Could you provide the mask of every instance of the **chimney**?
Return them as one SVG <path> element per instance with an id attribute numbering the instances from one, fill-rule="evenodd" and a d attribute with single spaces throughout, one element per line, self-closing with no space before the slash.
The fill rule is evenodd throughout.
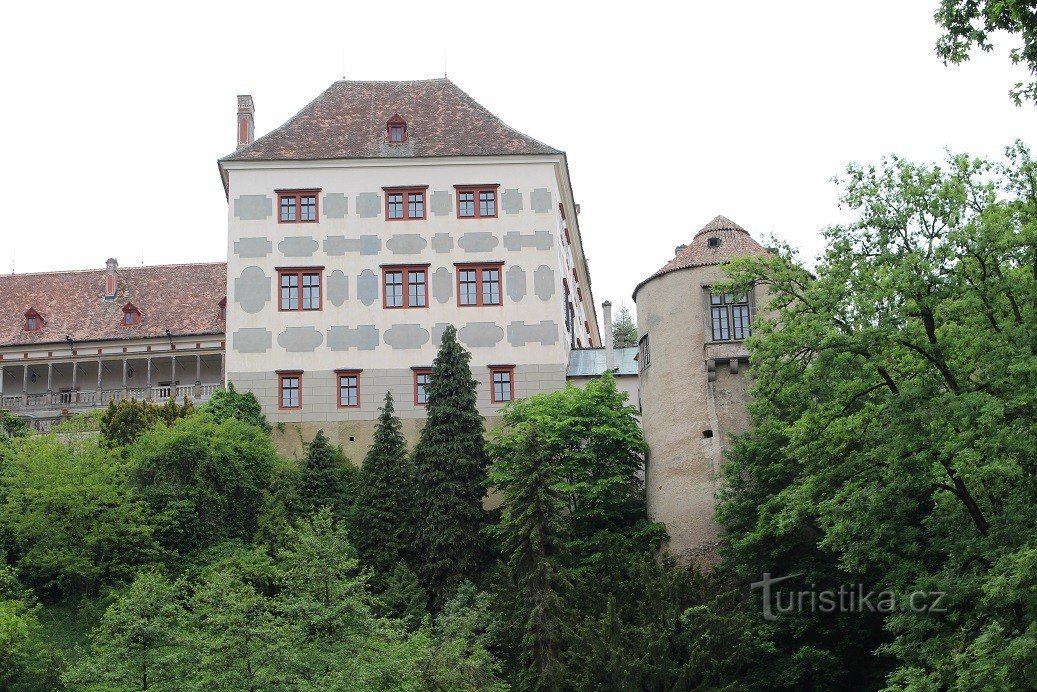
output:
<path id="1" fill-rule="evenodd" d="M 677 245 L 674 252 L 675 256 L 679 254 L 688 247 L 686 244 Z"/>
<path id="2" fill-rule="evenodd" d="M 106 262 L 106 278 L 104 300 L 114 300 L 117 293 L 117 270 L 118 264 L 117 260 L 113 258 L 109 258 Z"/>
<path id="3" fill-rule="evenodd" d="M 237 122 L 237 149 L 240 149 L 251 144 L 254 140 L 254 105 L 251 95 L 238 95 L 237 100 L 238 105 Z"/>
<path id="4" fill-rule="evenodd" d="M 605 301 L 602 305 L 603 310 L 604 330 L 605 369 L 609 372 L 614 372 L 614 355 L 612 325 L 612 305 L 610 301 Z"/>

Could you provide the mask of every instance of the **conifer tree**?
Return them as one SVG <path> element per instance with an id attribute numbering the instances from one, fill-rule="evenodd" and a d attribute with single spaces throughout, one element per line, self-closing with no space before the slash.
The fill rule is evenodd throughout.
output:
<path id="1" fill-rule="evenodd" d="M 372 443 L 359 472 L 356 515 L 352 534 L 353 541 L 364 564 L 375 571 L 374 586 L 380 587 L 400 561 L 413 558 L 414 523 L 411 511 L 414 497 L 414 471 L 412 461 L 408 455 L 400 421 L 395 415 L 392 395 L 388 391 L 375 430 Z"/>
<path id="2" fill-rule="evenodd" d="M 502 539 L 501 546 L 512 578 L 524 596 L 524 603 L 516 624 L 522 629 L 523 680 L 528 689 L 550 691 L 561 689 L 564 673 L 558 655 L 563 604 L 559 593 L 570 585 L 558 561 L 565 542 L 565 497 L 558 487 L 562 479 L 535 425 L 524 424 L 513 433 L 522 436 L 517 448 L 505 446 L 506 456 L 495 458 L 492 476 L 493 485 L 503 494 L 502 516 L 496 531 Z"/>
<path id="3" fill-rule="evenodd" d="M 332 445 L 321 429 L 307 446 L 306 454 L 302 462 L 298 493 L 302 511 L 306 514 L 313 514 L 323 506 L 328 506 L 337 520 L 347 516 L 351 508 L 351 491 L 356 472 L 351 463 L 344 455 L 340 449 Z"/>
<path id="4" fill-rule="evenodd" d="M 619 310 L 613 322 L 612 329 L 612 334 L 615 347 L 619 348 L 636 346 L 638 342 L 638 336 L 637 329 L 629 310 L 624 304 Z"/>
<path id="5" fill-rule="evenodd" d="M 436 604 L 442 604 L 462 581 L 476 578 L 485 563 L 486 548 L 482 530 L 486 519 L 482 503 L 487 484 L 487 456 L 484 435 L 484 420 L 476 408 L 476 385 L 469 366 L 471 356 L 457 341 L 454 326 L 444 329 L 441 345 L 432 369 L 426 424 L 414 452 L 416 471 L 415 500 L 419 512 L 417 544 L 419 552 L 418 575 Z"/>

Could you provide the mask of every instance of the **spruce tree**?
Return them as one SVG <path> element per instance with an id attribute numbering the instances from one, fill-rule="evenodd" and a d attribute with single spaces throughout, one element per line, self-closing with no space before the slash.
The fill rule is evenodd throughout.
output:
<path id="1" fill-rule="evenodd" d="M 636 346 L 638 342 L 638 336 L 637 329 L 629 310 L 624 304 L 619 310 L 613 322 L 612 329 L 612 334 L 615 348 Z"/>
<path id="2" fill-rule="evenodd" d="M 376 588 L 382 586 L 399 561 L 413 558 L 414 522 L 410 511 L 414 498 L 414 469 L 408 454 L 400 420 L 395 415 L 392 395 L 388 391 L 375 430 L 373 440 L 359 473 L 356 511 L 352 535 L 353 541 L 364 564 L 375 571 L 373 582 Z"/>
<path id="3" fill-rule="evenodd" d="M 333 446 L 321 429 L 307 446 L 306 453 L 301 465 L 298 493 L 302 511 L 306 514 L 312 514 L 324 506 L 329 507 L 336 519 L 347 518 L 351 509 L 351 491 L 356 472 L 352 465 L 339 448 Z"/>
<path id="4" fill-rule="evenodd" d="M 562 480 L 558 469 L 534 425 L 523 424 L 515 433 L 522 436 L 517 448 L 502 447 L 510 453 L 495 460 L 491 481 L 503 495 L 502 514 L 496 532 L 501 538 L 501 548 L 512 578 L 523 596 L 522 612 L 518 613 L 515 625 L 522 630 L 523 681 L 528 689 L 550 691 L 561 689 L 564 673 L 558 655 L 563 604 L 559 593 L 570 585 L 558 558 L 565 544 L 565 497 L 558 487 Z"/>
<path id="5" fill-rule="evenodd" d="M 484 434 L 484 420 L 476 408 L 476 385 L 469 366 L 471 356 L 457 341 L 454 326 L 444 329 L 441 345 L 432 369 L 426 424 L 414 452 L 416 475 L 415 503 L 419 511 L 417 545 L 419 551 L 418 570 L 419 577 L 437 605 L 441 605 L 463 580 L 476 578 L 485 564 L 486 546 L 482 531 L 486 516 L 482 503 L 487 485 L 487 455 Z"/>

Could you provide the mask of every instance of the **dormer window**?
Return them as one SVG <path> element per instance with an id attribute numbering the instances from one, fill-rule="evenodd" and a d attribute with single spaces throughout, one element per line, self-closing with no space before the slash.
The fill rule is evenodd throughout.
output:
<path id="1" fill-rule="evenodd" d="M 226 320 L 226 307 L 227 303 L 226 298 L 224 296 L 218 304 L 218 318 L 221 322 Z"/>
<path id="2" fill-rule="evenodd" d="M 389 144 L 399 144 L 407 141 L 407 126 L 405 120 L 398 114 L 394 114 L 387 123 L 386 132 L 387 136 L 386 139 Z"/>
<path id="3" fill-rule="evenodd" d="M 141 311 L 131 303 L 128 303 L 122 307 L 123 313 L 122 325 L 129 327 L 135 326 L 139 324 L 141 319 Z"/>
<path id="4" fill-rule="evenodd" d="M 721 238 L 716 236 L 707 238 L 707 246 L 711 248 L 715 248 L 720 247 L 721 243 Z"/>
<path id="5" fill-rule="evenodd" d="M 31 308 L 24 314 L 25 320 L 24 332 L 36 332 L 42 330 L 44 323 L 43 317 L 36 311 Z"/>

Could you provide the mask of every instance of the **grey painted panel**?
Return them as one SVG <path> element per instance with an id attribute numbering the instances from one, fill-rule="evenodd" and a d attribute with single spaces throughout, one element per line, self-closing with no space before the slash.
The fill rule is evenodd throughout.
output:
<path id="1" fill-rule="evenodd" d="M 458 241 L 458 246 L 468 252 L 486 252 L 491 251 L 496 248 L 499 243 L 498 238 L 490 232 L 469 232 L 463 234 Z"/>
<path id="2" fill-rule="evenodd" d="M 431 337 L 433 344 L 440 344 L 442 341 L 443 333 L 448 326 L 451 326 L 447 323 L 438 323 L 433 326 Z"/>
<path id="3" fill-rule="evenodd" d="M 546 231 L 536 231 L 531 234 L 525 234 L 515 231 L 510 231 L 504 234 L 504 247 L 508 250 L 521 250 L 524 248 L 533 248 L 539 250 L 547 250 L 553 247 L 553 238 L 550 232 Z"/>
<path id="4" fill-rule="evenodd" d="M 554 272 L 548 265 L 541 265 L 534 273 L 534 290 L 537 296 L 546 301 L 553 296 L 556 288 L 555 281 Z"/>
<path id="5" fill-rule="evenodd" d="M 234 332 L 232 339 L 232 346 L 234 350 L 240 353 L 262 353 L 270 349 L 272 345 L 272 333 L 264 328 L 243 328 Z"/>
<path id="6" fill-rule="evenodd" d="M 357 252 L 361 255 L 376 255 L 381 249 L 382 245 L 379 236 L 373 235 L 362 235 L 357 238 L 347 238 L 343 236 L 328 236 L 324 241 L 324 252 L 330 256 L 341 256 L 351 252 Z"/>
<path id="7" fill-rule="evenodd" d="M 333 326 L 328 331 L 327 343 L 330 350 L 339 351 L 355 348 L 359 350 L 374 350 L 379 344 L 379 331 L 375 325 L 359 325 L 355 328 L 344 326 Z"/>
<path id="8" fill-rule="evenodd" d="M 251 314 L 259 313 L 270 299 L 271 293 L 271 280 L 262 269 L 256 266 L 249 266 L 244 269 L 239 277 L 234 280 L 234 301 L 239 303 L 244 311 Z"/>
<path id="9" fill-rule="evenodd" d="M 263 220 L 273 215 L 273 202 L 272 198 L 264 195 L 243 195 L 238 197 L 234 201 L 234 214 L 238 219 L 245 220 Z"/>
<path id="10" fill-rule="evenodd" d="M 433 250 L 438 253 L 447 252 L 453 249 L 454 242 L 452 235 L 445 233 L 438 233 L 433 236 L 431 245 Z"/>
<path id="11" fill-rule="evenodd" d="M 360 193 L 357 197 L 357 213 L 362 218 L 369 218 L 378 217 L 381 213 L 382 209 L 381 196 L 377 193 L 370 192 Z"/>
<path id="12" fill-rule="evenodd" d="M 446 267 L 440 267 L 432 274 L 431 281 L 431 288 L 433 296 L 441 303 L 446 303 L 452 298 L 453 292 L 453 278 L 451 273 Z"/>
<path id="13" fill-rule="evenodd" d="M 384 336 L 385 343 L 395 349 L 417 349 L 430 341 L 430 332 L 417 324 L 396 324 L 385 331 Z"/>
<path id="14" fill-rule="evenodd" d="M 340 270 L 335 270 L 328 276 L 327 283 L 327 295 L 329 300 L 334 306 L 339 307 L 349 298 L 348 285 L 348 277 Z"/>
<path id="15" fill-rule="evenodd" d="M 503 211 L 507 214 L 514 214 L 519 213 L 522 209 L 522 193 L 516 189 L 505 189 L 502 195 L 501 204 Z"/>
<path id="16" fill-rule="evenodd" d="M 512 265 L 506 273 L 507 294 L 512 301 L 517 302 L 521 300 L 526 294 L 526 273 L 519 265 Z"/>
<path id="17" fill-rule="evenodd" d="M 234 243 L 234 251 L 236 255 L 242 258 L 261 258 L 266 256 L 272 252 L 272 241 L 267 238 L 257 237 L 249 237 L 240 239 Z"/>
<path id="18" fill-rule="evenodd" d="M 279 243 L 278 248 L 281 253 L 287 257 L 309 257 L 313 255 L 319 247 L 319 243 L 312 237 L 308 236 L 292 236 L 284 239 Z"/>
<path id="19" fill-rule="evenodd" d="M 417 254 L 423 251 L 427 247 L 428 243 L 423 237 L 417 234 L 398 234 L 391 237 L 386 243 L 386 247 L 395 254 Z"/>
<path id="20" fill-rule="evenodd" d="M 314 352 L 323 342 L 323 335 L 312 326 L 305 327 L 288 327 L 279 335 L 277 340 L 279 345 L 289 352 Z"/>
<path id="21" fill-rule="evenodd" d="M 358 276 L 357 283 L 357 297 L 364 305 L 369 306 L 373 304 L 378 299 L 379 293 L 379 279 L 371 269 L 366 269 Z"/>
<path id="22" fill-rule="evenodd" d="M 452 211 L 453 206 L 452 201 L 452 195 L 447 191 L 438 190 L 431 193 L 430 198 L 430 208 L 433 214 L 438 216 L 449 215 Z"/>
<path id="23" fill-rule="evenodd" d="M 324 195 L 323 206 L 323 210 L 325 218 L 334 219 L 340 219 L 345 218 L 348 213 L 348 197 L 342 193 L 328 193 Z"/>
<path id="24" fill-rule="evenodd" d="M 493 347 L 504 338 L 504 329 L 497 325 L 491 322 L 475 322 L 467 324 L 458 331 L 458 338 L 469 347 Z"/>
<path id="25" fill-rule="evenodd" d="M 532 191 L 531 198 L 531 206 L 534 212 L 539 213 L 546 213 L 551 210 L 552 200 L 551 192 L 545 188 L 537 188 Z"/>
<path id="26" fill-rule="evenodd" d="M 552 321 L 542 321 L 538 323 L 531 324 L 515 321 L 509 324 L 507 331 L 509 343 L 514 346 L 523 346 L 531 342 L 538 342 L 544 345 L 551 345 L 557 342 L 558 336 L 558 325 Z"/>

